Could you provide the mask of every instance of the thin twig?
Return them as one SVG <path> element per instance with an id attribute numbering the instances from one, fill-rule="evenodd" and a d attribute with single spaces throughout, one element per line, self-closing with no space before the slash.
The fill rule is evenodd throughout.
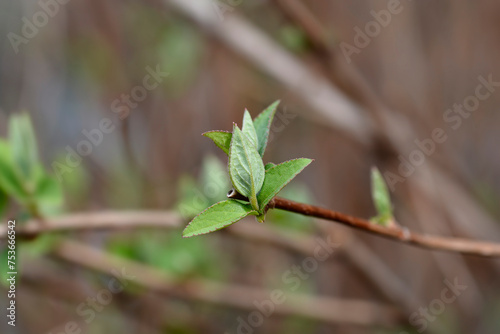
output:
<path id="1" fill-rule="evenodd" d="M 436 250 L 440 250 L 472 255 L 488 257 L 500 257 L 500 244 L 488 242 L 477 241 L 473 241 L 465 239 L 434 236 L 416 233 L 398 225 L 391 227 L 387 227 L 373 223 L 367 220 L 320 207 L 296 202 L 277 197 L 270 202 L 270 208 L 274 208 L 333 221 L 380 236 L 419 247 Z"/>

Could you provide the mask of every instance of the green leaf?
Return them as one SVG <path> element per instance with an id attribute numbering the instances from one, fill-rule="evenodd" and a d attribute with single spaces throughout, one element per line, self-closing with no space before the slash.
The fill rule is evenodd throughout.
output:
<path id="1" fill-rule="evenodd" d="M 0 139 L 0 186 L 8 195 L 13 197 L 21 203 L 23 203 L 28 199 L 28 194 L 24 187 L 20 177 L 17 172 L 17 170 L 13 162 L 10 148 L 6 141 Z"/>
<path id="2" fill-rule="evenodd" d="M 208 208 L 193 219 L 183 231 L 183 237 L 189 237 L 209 233 L 224 228 L 236 222 L 249 215 L 255 215 L 257 212 L 248 204 L 244 204 L 235 200 L 227 200 L 215 204 Z"/>
<path id="3" fill-rule="evenodd" d="M 258 148 L 258 140 L 256 132 L 250 113 L 245 109 L 243 121 L 242 131 L 243 133 L 249 140 L 254 146 L 256 148 Z"/>
<path id="4" fill-rule="evenodd" d="M 9 121 L 9 142 L 14 162 L 19 169 L 21 175 L 28 181 L 33 180 L 34 172 L 34 167 L 38 160 L 38 151 L 34 132 L 29 114 L 18 114 L 12 116 Z"/>
<path id="5" fill-rule="evenodd" d="M 269 133 L 272 122 L 278 105 L 279 105 L 280 101 L 278 100 L 273 103 L 269 106 L 256 117 L 253 123 L 257 134 L 258 142 L 258 147 L 257 149 L 261 157 L 264 155 L 268 140 Z"/>
<path id="6" fill-rule="evenodd" d="M 255 210 L 259 210 L 257 199 L 257 195 L 261 188 L 264 181 L 265 173 L 264 165 L 260 156 L 256 149 L 246 136 L 241 131 L 235 123 L 233 129 L 233 133 L 229 157 L 229 172 L 234 188 L 241 194 L 249 198 L 250 202 Z"/>
<path id="7" fill-rule="evenodd" d="M 229 155 L 230 146 L 232 135 L 230 132 L 222 131 L 211 131 L 201 134 L 213 140 L 216 145 L 220 148 L 228 155 Z"/>
<path id="8" fill-rule="evenodd" d="M 376 222 L 383 225 L 387 225 L 393 217 L 392 206 L 388 189 L 384 179 L 379 170 L 375 167 L 373 167 L 371 172 L 372 182 L 372 196 L 378 215 L 374 220 Z"/>
<path id="9" fill-rule="evenodd" d="M 270 168 L 266 170 L 264 183 L 258 197 L 259 207 L 263 210 L 270 200 L 275 196 L 299 173 L 314 160 L 311 159 L 302 158 L 296 159 L 285 162 Z"/>

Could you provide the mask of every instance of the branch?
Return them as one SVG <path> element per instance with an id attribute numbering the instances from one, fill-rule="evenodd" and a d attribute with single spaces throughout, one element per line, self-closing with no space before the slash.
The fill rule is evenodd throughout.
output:
<path id="1" fill-rule="evenodd" d="M 383 237 L 416 246 L 436 250 L 440 250 L 478 256 L 491 257 L 500 257 L 500 244 L 487 242 L 473 241 L 465 239 L 434 236 L 416 233 L 398 225 L 391 227 L 387 227 L 375 224 L 364 219 L 351 216 L 338 212 L 311 205 L 300 203 L 277 197 L 276 197 L 269 203 L 269 208 L 274 208 L 297 213 L 308 216 L 320 218 L 333 221 Z"/>
<path id="2" fill-rule="evenodd" d="M 120 229 L 135 228 L 150 228 L 154 227 L 173 228 L 182 226 L 183 219 L 175 213 L 166 211 L 124 211 L 120 212 L 112 211 L 104 211 L 102 212 L 94 212 L 65 215 L 55 218 L 47 218 L 43 220 L 43 224 L 38 220 L 34 219 L 24 224 L 16 226 L 16 236 L 21 237 L 33 237 L 41 233 L 61 231 L 94 230 Z M 7 225 L 0 225 L 0 240 L 6 238 L 7 234 Z"/>

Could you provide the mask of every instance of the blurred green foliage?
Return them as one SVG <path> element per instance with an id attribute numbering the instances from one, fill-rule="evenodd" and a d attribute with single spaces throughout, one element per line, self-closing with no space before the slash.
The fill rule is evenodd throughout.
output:
<path id="1" fill-rule="evenodd" d="M 60 212 L 63 202 L 63 194 L 61 185 L 54 176 L 48 174 L 39 160 L 36 139 L 30 118 L 27 113 L 14 115 L 9 119 L 8 140 L 0 139 L 0 193 L 0 212 L 4 211 L 6 206 L 6 197 L 15 199 L 31 216 L 38 217 L 49 216 Z"/>
<path id="2" fill-rule="evenodd" d="M 0 217 L 4 217 L 8 214 L 9 204 L 9 199 L 13 199 L 19 204 L 21 211 L 16 214 L 16 227 L 24 221 L 30 218 L 41 218 L 53 215 L 61 212 L 63 203 L 63 193 L 61 185 L 54 176 L 47 173 L 39 159 L 37 143 L 30 116 L 26 113 L 12 115 L 9 121 L 8 139 L 0 139 Z M 29 242 L 25 242 L 20 239 L 16 239 L 16 254 L 15 259 L 17 276 L 19 280 L 20 270 L 19 263 L 26 257 L 36 257 L 44 254 L 53 247 L 58 236 L 49 234 L 39 236 Z M 0 251 L 0 259 L 2 266 L 6 265 L 9 249 L 6 247 Z M 2 284 L 7 283 L 3 277 Z M 8 272 L 4 269 L 2 273 Z"/>
<path id="3" fill-rule="evenodd" d="M 227 199 L 227 192 L 231 189 L 231 185 L 226 167 L 219 159 L 212 155 L 207 155 L 203 161 L 200 176 L 197 180 L 188 174 L 181 177 L 178 190 L 179 198 L 177 205 L 177 209 L 183 218 L 192 218 L 208 207 L 216 203 Z"/>
<path id="4" fill-rule="evenodd" d="M 189 240 L 181 238 L 180 231 L 172 231 L 169 233 L 157 233 L 153 231 L 144 231 L 134 234 L 128 238 L 121 235 L 116 235 L 109 238 L 107 249 L 110 252 L 121 257 L 145 263 L 169 273 L 174 277 L 180 279 L 189 276 L 196 276 L 200 275 L 209 278 L 221 280 L 226 271 L 221 269 L 222 264 L 220 260 L 223 255 L 219 253 L 218 248 L 210 244 L 213 240 L 205 238 L 206 239 Z M 207 249 L 215 250 L 209 252 L 208 253 Z"/>

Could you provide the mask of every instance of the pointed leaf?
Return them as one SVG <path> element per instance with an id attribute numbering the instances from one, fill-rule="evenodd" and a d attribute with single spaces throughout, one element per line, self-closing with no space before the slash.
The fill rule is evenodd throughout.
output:
<path id="1" fill-rule="evenodd" d="M 227 154 L 229 155 L 229 152 L 232 135 L 230 132 L 222 131 L 211 131 L 203 133 L 203 136 L 205 136 L 213 140 L 216 145 L 220 148 Z"/>
<path id="2" fill-rule="evenodd" d="M 376 221 L 380 223 L 384 224 L 389 221 L 393 217 L 391 200 L 387 186 L 384 179 L 379 170 L 373 166 L 371 175 L 372 181 L 372 196 L 374 203 L 376 209 L 378 214 Z"/>
<path id="3" fill-rule="evenodd" d="M 265 171 L 262 160 L 256 149 L 246 136 L 241 131 L 235 124 L 234 126 L 229 157 L 229 172 L 234 188 L 241 194 L 249 198 L 255 210 L 258 210 L 257 195 L 261 188 L 264 181 Z"/>
<path id="4" fill-rule="evenodd" d="M 248 204 L 244 204 L 235 200 L 227 200 L 215 204 L 204 211 L 194 218 L 183 231 L 183 237 L 189 237 L 209 233 L 226 227 L 236 222 L 249 215 L 255 215 L 257 212 Z"/>
<path id="5" fill-rule="evenodd" d="M 17 165 L 21 174 L 27 181 L 31 181 L 33 176 L 34 167 L 38 160 L 38 151 L 34 132 L 30 118 L 28 114 L 19 114 L 11 116 L 9 123 L 9 142 L 11 149 L 14 163 Z"/>
<path id="6" fill-rule="evenodd" d="M 311 159 L 301 158 L 288 161 L 267 169 L 266 172 L 265 180 L 261 190 L 258 196 L 259 207 L 263 210 L 270 200 L 274 197 L 299 173 L 314 160 Z"/>
<path id="7" fill-rule="evenodd" d="M 268 140 L 269 133 L 272 122 L 278 105 L 279 105 L 280 101 L 278 100 L 273 103 L 269 106 L 256 117 L 253 123 L 257 134 L 258 142 L 258 151 L 262 158 L 263 154 L 264 155 Z"/>
<path id="8" fill-rule="evenodd" d="M 250 113 L 245 109 L 243 121 L 242 131 L 243 133 L 249 140 L 254 146 L 257 150 L 258 146 L 258 141 L 256 132 Z"/>

